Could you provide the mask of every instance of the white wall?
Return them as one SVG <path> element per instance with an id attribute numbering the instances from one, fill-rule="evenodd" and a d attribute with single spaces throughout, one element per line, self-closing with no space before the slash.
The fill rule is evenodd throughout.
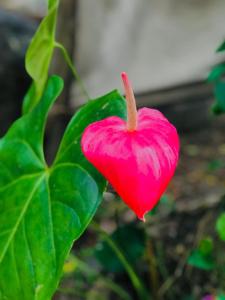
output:
<path id="1" fill-rule="evenodd" d="M 120 72 L 125 70 L 129 73 L 136 91 L 142 91 L 160 88 L 204 78 L 210 67 L 215 61 L 215 49 L 225 36 L 225 0 L 80 0 L 79 15 L 79 22 L 75 63 L 92 97 L 98 96 L 114 88 L 120 88 Z M 72 94 L 74 99 L 80 98 L 79 89 L 75 86 Z"/>
<path id="2" fill-rule="evenodd" d="M 176 84 L 197 80 L 205 77 L 211 65 L 215 63 L 216 56 L 214 51 L 217 46 L 225 37 L 225 0 L 79 0 L 78 15 L 78 27 L 74 28 L 76 32 L 76 48 L 75 63 L 84 81 L 91 96 L 96 97 L 115 88 L 120 88 L 120 71 L 127 71 L 137 92 L 166 87 Z M 42 16 L 45 12 L 47 0 L 0 0 L 0 5 L 8 7 L 16 7 L 22 11 Z M 78 87 L 74 86 L 71 97 L 75 100 L 82 98 Z"/>
<path id="3" fill-rule="evenodd" d="M 44 16 L 44 15 L 46 12 L 47 4 L 47 0 L 0 0 L 0 5 L 5 8 L 10 9 L 15 9 L 24 13 L 26 13 L 37 16 Z"/>

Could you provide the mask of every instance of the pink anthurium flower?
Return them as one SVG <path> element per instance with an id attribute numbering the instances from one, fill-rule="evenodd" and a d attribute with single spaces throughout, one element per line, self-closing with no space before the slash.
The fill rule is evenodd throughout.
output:
<path id="1" fill-rule="evenodd" d="M 156 205 L 171 179 L 173 175 L 178 161 L 179 147 L 179 140 L 177 132 L 174 126 L 156 109 L 144 108 L 137 110 L 134 96 L 132 88 L 126 73 L 122 73 L 122 78 L 125 90 L 127 103 L 127 122 L 118 117 L 114 116 L 90 124 L 84 131 L 81 142 L 82 150 L 85 156 L 111 184 L 125 203 L 135 212 L 139 219 L 144 220 L 144 215 Z"/>

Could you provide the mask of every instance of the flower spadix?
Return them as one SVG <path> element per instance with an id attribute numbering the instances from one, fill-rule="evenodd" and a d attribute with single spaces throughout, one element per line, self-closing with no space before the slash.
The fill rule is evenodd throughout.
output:
<path id="1" fill-rule="evenodd" d="M 115 116 L 110 117 L 93 123 L 86 128 L 83 134 L 81 142 L 82 150 L 85 156 L 110 183 L 125 203 L 135 212 L 139 219 L 144 220 L 145 213 L 151 210 L 156 204 L 165 190 L 173 175 L 177 164 L 179 151 L 179 140 L 177 132 L 174 126 L 156 109 L 144 108 L 137 110 L 132 87 L 125 72 L 121 74 L 125 90 L 127 105 L 127 121 Z"/>

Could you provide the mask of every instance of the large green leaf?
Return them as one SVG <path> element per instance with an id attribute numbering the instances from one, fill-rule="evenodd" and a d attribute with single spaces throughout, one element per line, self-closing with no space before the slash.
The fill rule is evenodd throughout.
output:
<path id="1" fill-rule="evenodd" d="M 105 187 L 105 181 L 91 165 L 86 161 L 81 152 L 80 143 L 80 138 L 85 127 L 91 122 L 113 114 L 124 117 L 125 109 L 125 103 L 122 97 L 115 91 L 99 99 L 88 102 L 72 119 L 64 136 L 55 161 L 51 166 L 47 166 L 43 152 L 43 138 L 46 119 L 50 108 L 62 89 L 63 83 L 59 77 L 53 76 L 48 82 L 45 92 L 41 100 L 30 113 L 23 116 L 12 125 L 8 132 L 0 141 L 0 274 L 0 300 L 47 300 L 51 298 L 58 284 L 61 275 L 63 263 L 69 252 L 73 243 L 83 232 L 93 216 L 101 200 L 102 193 Z"/>
<path id="2" fill-rule="evenodd" d="M 32 110 L 33 107 L 37 104 L 41 97 L 48 77 L 48 73 L 55 45 L 55 39 L 56 25 L 57 13 L 59 4 L 59 0 L 49 0 L 48 7 L 48 13 L 42 21 L 31 42 L 26 54 L 26 58 L 25 62 L 26 70 L 33 80 L 33 83 L 28 94 L 26 96 L 24 100 L 23 108 L 23 112 L 26 113 Z"/>

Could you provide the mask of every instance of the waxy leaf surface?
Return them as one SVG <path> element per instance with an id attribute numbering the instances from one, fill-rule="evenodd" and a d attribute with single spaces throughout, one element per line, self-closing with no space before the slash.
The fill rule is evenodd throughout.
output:
<path id="1" fill-rule="evenodd" d="M 116 91 L 96 100 L 91 100 L 73 117 L 64 135 L 54 163 L 50 167 L 46 164 L 43 152 L 43 140 L 45 124 L 49 110 L 62 89 L 63 83 L 59 77 L 53 76 L 49 80 L 43 97 L 33 110 L 22 117 L 13 124 L 6 135 L 0 141 L 0 273 L 0 300 L 50 300 L 56 289 L 61 275 L 63 264 L 74 242 L 84 231 L 94 214 L 101 200 L 102 193 L 105 187 L 105 180 L 86 160 L 83 156 L 80 147 L 80 138 L 85 127 L 91 122 L 113 115 L 124 117 L 125 109 L 125 103 L 123 99 Z"/>

